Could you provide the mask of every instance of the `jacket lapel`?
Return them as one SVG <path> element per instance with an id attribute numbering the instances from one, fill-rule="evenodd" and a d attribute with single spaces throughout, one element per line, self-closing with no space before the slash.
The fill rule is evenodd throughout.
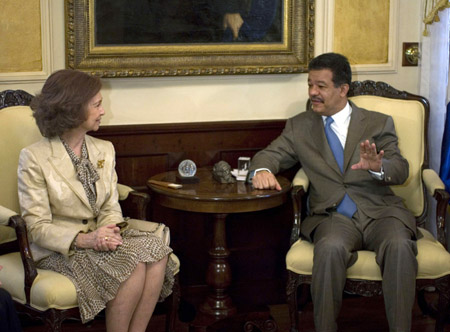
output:
<path id="1" fill-rule="evenodd" d="M 347 135 L 347 137 L 344 152 L 344 172 L 349 167 L 349 163 L 353 155 L 356 151 L 354 150 L 359 150 L 359 145 L 362 140 L 363 135 L 366 129 L 367 124 L 364 120 L 365 116 L 361 111 L 356 105 L 349 101 L 352 108 L 352 113 Z"/>
<path id="2" fill-rule="evenodd" d="M 53 137 L 50 141 L 52 152 L 52 156 L 48 158 L 55 170 L 67 185 L 86 206 L 91 209 L 87 196 L 81 183 L 78 179 L 74 166 L 66 150 L 59 137 Z"/>

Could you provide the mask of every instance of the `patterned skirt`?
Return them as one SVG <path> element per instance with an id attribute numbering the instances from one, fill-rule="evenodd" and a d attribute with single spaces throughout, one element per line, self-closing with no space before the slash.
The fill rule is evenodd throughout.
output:
<path id="1" fill-rule="evenodd" d="M 172 252 L 171 248 L 164 244 L 162 240 L 149 232 L 145 232 L 134 229 L 129 229 L 122 232 L 123 244 L 114 251 L 96 251 L 92 249 L 76 249 L 74 254 L 68 259 L 61 254 L 56 252 L 38 262 L 38 268 L 52 270 L 62 274 L 69 278 L 74 284 L 77 292 L 80 314 L 83 323 L 93 319 L 101 311 L 106 308 L 106 303 L 115 298 L 121 283 L 128 279 L 139 262 L 152 263 L 157 262 Z M 171 294 L 174 281 L 175 263 L 169 258 L 166 269 L 164 281 L 159 300 L 161 301 Z"/>

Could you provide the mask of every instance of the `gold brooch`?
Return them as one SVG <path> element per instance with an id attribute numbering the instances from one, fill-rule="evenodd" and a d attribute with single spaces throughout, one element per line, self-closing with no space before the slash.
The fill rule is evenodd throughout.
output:
<path id="1" fill-rule="evenodd" d="M 105 160 L 98 160 L 97 164 L 97 168 L 103 168 L 104 166 Z"/>

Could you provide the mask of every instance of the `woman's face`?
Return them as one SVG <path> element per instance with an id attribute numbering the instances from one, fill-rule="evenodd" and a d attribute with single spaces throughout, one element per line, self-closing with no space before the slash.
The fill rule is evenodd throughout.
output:
<path id="1" fill-rule="evenodd" d="M 102 96 L 99 91 L 87 104 L 86 116 L 86 120 L 80 125 L 86 132 L 91 131 L 98 131 L 101 121 L 101 117 L 106 113 L 102 105 Z"/>

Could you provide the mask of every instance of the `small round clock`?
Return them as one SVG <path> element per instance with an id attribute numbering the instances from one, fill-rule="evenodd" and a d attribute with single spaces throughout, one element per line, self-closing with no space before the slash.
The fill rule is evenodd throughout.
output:
<path id="1" fill-rule="evenodd" d="M 194 177 L 196 173 L 197 169 L 196 165 L 192 160 L 186 159 L 181 162 L 178 167 L 178 171 L 181 177 Z"/>

